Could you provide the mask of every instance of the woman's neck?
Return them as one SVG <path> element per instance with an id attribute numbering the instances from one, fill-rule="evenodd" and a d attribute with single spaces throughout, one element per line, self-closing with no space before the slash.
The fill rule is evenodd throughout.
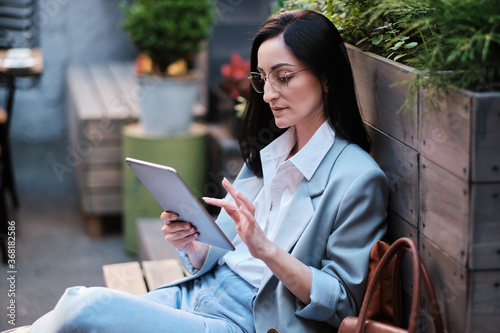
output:
<path id="1" fill-rule="evenodd" d="M 296 149 L 294 154 L 302 149 L 312 137 L 316 132 L 320 126 L 324 123 L 325 119 L 321 119 L 321 120 L 316 122 L 313 124 L 309 124 L 302 126 L 296 126 L 295 130 L 296 142 L 296 143 L 293 149 L 292 147 L 292 152 Z"/>

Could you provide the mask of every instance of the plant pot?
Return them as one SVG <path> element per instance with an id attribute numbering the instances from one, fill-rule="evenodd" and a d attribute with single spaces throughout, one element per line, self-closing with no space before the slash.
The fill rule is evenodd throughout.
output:
<path id="1" fill-rule="evenodd" d="M 140 107 L 141 111 L 139 119 L 146 133 L 159 136 L 183 133 L 187 132 L 190 124 L 193 118 L 193 106 L 199 97 L 200 85 L 202 77 L 199 72 L 194 71 L 185 76 L 165 77 L 149 75 L 138 75 L 138 81 L 140 89 Z"/>

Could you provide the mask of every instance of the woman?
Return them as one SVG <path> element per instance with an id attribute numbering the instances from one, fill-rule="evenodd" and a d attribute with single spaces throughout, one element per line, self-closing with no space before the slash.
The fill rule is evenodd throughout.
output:
<path id="1" fill-rule="evenodd" d="M 375 242 L 384 235 L 388 189 L 385 176 L 369 155 L 370 143 L 358 110 L 351 70 L 342 39 L 333 24 L 322 15 L 310 11 L 300 10 L 281 14 L 267 21 L 257 34 L 252 45 L 250 78 L 253 88 L 246 111 L 240 143 L 241 151 L 246 163 L 233 185 L 223 179 L 228 194 L 225 199 L 203 198 L 207 203 L 223 208 L 217 222 L 236 247 L 236 251 L 230 252 L 196 241 L 198 234 L 190 222 L 177 222 L 175 213 L 165 212 L 161 214 L 165 239 L 178 249 L 185 266 L 193 275 L 186 281 L 159 288 L 139 298 L 104 288 L 69 288 L 53 311 L 32 326 L 32 332 L 75 331 L 207 332 L 324 332 L 338 326 L 345 316 L 356 314 L 361 303 L 367 277 L 369 253 Z"/>

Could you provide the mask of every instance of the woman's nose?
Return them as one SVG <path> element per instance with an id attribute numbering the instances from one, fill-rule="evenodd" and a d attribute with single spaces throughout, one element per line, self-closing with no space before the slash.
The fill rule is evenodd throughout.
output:
<path id="1" fill-rule="evenodd" d="M 270 80 L 266 80 L 264 87 L 263 100 L 267 103 L 268 103 L 274 99 L 276 99 L 279 95 L 278 91 L 275 88 L 269 81 Z"/>

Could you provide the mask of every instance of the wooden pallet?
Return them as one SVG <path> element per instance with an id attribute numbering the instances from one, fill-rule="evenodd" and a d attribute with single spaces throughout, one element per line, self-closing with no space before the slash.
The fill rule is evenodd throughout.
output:
<path id="1" fill-rule="evenodd" d="M 89 234 L 94 237 L 99 237 L 102 233 L 102 216 L 120 214 L 122 206 L 121 185 L 122 152 L 121 147 L 121 130 L 124 125 L 137 121 L 139 112 L 138 101 L 139 96 L 133 71 L 133 63 L 114 62 L 110 63 L 87 65 L 73 65 L 69 67 L 67 72 L 68 92 L 68 105 L 71 139 L 71 143 L 66 160 L 67 166 L 75 170 L 79 189 L 81 208 L 86 217 Z"/>

